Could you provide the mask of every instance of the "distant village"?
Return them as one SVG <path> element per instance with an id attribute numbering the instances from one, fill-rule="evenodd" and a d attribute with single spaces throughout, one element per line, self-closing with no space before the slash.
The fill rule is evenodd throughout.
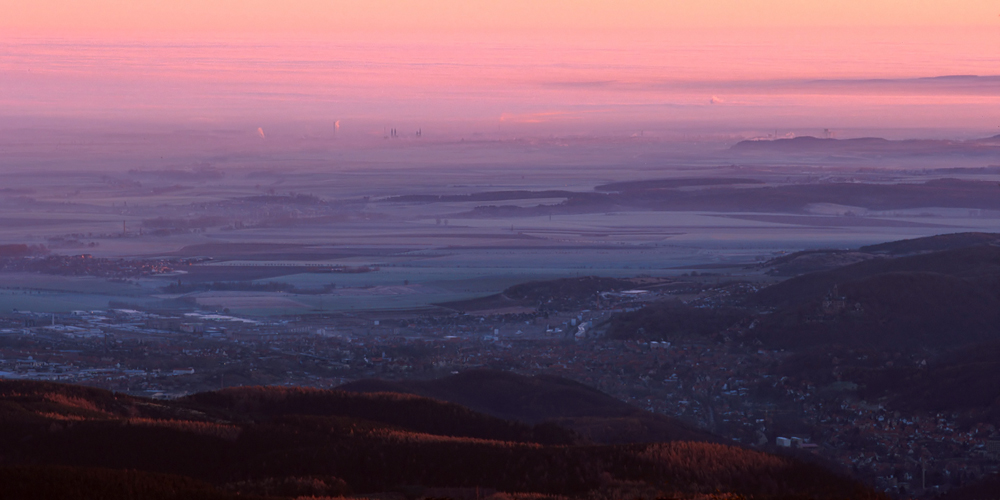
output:
<path id="1" fill-rule="evenodd" d="M 902 413 L 854 397 L 850 381 L 819 388 L 807 381 L 768 374 L 788 354 L 744 345 L 734 340 L 674 342 L 605 339 L 601 327 L 614 313 L 637 309 L 657 294 L 637 290 L 606 294 L 586 308 L 545 313 L 415 315 L 385 312 L 272 318 L 248 317 L 216 312 L 143 311 L 125 308 L 54 314 L 15 310 L 0 317 L 0 377 L 77 383 L 154 398 L 172 398 L 192 393 L 242 385 L 293 385 L 331 388 L 361 378 L 435 378 L 474 368 L 508 370 L 527 375 L 548 374 L 579 381 L 649 411 L 682 419 L 745 446 L 786 453 L 815 455 L 844 468 L 889 493 L 929 497 L 1000 470 L 1000 435 L 991 424 L 961 425 L 961 414 Z M 701 299 L 708 308 L 728 293 L 724 288 Z"/>

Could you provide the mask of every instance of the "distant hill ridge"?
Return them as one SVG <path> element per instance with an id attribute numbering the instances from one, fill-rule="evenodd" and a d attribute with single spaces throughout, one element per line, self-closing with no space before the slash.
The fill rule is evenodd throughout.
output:
<path id="1" fill-rule="evenodd" d="M 807 251 L 780 257 L 761 265 L 772 275 L 818 268 L 823 270 L 803 273 L 765 288 L 722 308 L 701 309 L 678 302 L 662 301 L 630 313 L 617 314 L 609 323 L 608 334 L 618 338 L 677 341 L 685 340 L 718 341 L 735 335 L 776 348 L 806 349 L 832 347 L 919 352 L 955 349 L 1000 340 L 1000 235 L 993 233 L 958 233 L 871 245 L 855 251 L 833 250 Z"/>
<path id="2" fill-rule="evenodd" d="M 748 152 L 757 151 L 770 151 L 774 152 L 835 154 L 843 153 L 893 154 L 902 156 L 944 154 L 987 154 L 994 155 L 1000 153 L 1000 144 L 996 144 L 997 136 L 963 141 L 934 139 L 916 139 L 892 140 L 876 137 L 854 138 L 849 139 L 821 138 L 810 136 L 798 136 L 800 137 L 763 140 L 743 140 L 732 146 L 731 150 Z"/>
<path id="3" fill-rule="evenodd" d="M 451 402 L 497 417 L 529 423 L 553 422 L 571 429 L 593 441 L 609 443 L 689 440 L 719 442 L 721 438 L 677 420 L 637 408 L 590 387 L 564 378 L 546 375 L 526 376 L 495 370 L 470 370 L 452 376 L 426 381 L 388 381 L 373 379 L 357 381 L 337 387 L 342 390 L 358 392 L 376 392 L 387 391 L 416 394 Z"/>
<path id="4" fill-rule="evenodd" d="M 64 384 L 0 380 L 0 496 L 22 499 L 68 498 L 79 499 L 277 499 L 342 497 L 346 495 L 423 499 L 440 497 L 443 490 L 523 493 L 540 500 L 554 497 L 605 498 L 648 496 L 674 498 L 710 494 L 723 498 L 884 499 L 859 483 L 797 460 L 721 444 L 686 442 L 623 445 L 546 444 L 533 433 L 545 428 L 547 437 L 558 435 L 558 429 L 505 421 L 450 404 L 412 395 L 374 394 L 286 387 L 244 387 L 194 395 L 174 401 L 159 401 Z M 494 439 L 513 432 L 515 440 L 527 429 L 533 436 L 513 441 Z"/>
<path id="5" fill-rule="evenodd" d="M 833 269 L 800 275 L 763 289 L 747 301 L 752 306 L 773 308 L 773 313 L 763 318 L 759 337 L 778 346 L 789 347 L 835 343 L 876 348 L 892 347 L 897 349 L 952 348 L 1000 339 L 1000 262 L 1000 247 L 989 244 L 996 235 L 962 234 L 926 239 L 888 243 L 867 248 L 885 252 L 906 252 L 910 254 L 893 258 L 875 258 Z M 957 247 L 920 254 L 922 249 Z"/>
<path id="6" fill-rule="evenodd" d="M 756 304 L 775 306 L 797 304 L 819 299 L 831 291 L 833 286 L 853 281 L 869 278 L 878 274 L 907 272 L 912 273 L 933 273 L 977 280 L 982 280 L 1000 276 L 1000 247 L 988 245 L 975 245 L 922 254 L 908 255 L 891 259 L 871 259 L 830 270 L 802 275 L 771 286 L 759 292 L 752 300 Z M 896 242 L 892 248 L 902 247 L 904 243 Z"/>
<path id="7" fill-rule="evenodd" d="M 969 232 L 938 235 L 927 237 L 903 240 L 872 245 L 862 246 L 858 250 L 862 252 L 896 255 L 903 255 L 916 253 L 949 250 L 982 245 L 995 245 L 1000 244 L 1000 233 Z"/>
<path id="8" fill-rule="evenodd" d="M 835 249 L 823 249 L 805 250 L 777 257 L 756 266 L 767 269 L 768 274 L 779 276 L 795 276 L 820 271 L 827 271 L 875 258 L 898 257 L 916 254 L 959 249 L 984 245 L 1000 245 L 1000 233 L 965 232 L 895 241 L 878 244 L 863 246 L 855 250 Z"/>
<path id="9" fill-rule="evenodd" d="M 527 282 L 509 287 L 499 294 L 474 299 L 436 304 L 438 306 L 459 311 L 488 311 L 515 308 L 558 310 L 576 308 L 583 304 L 588 304 L 595 300 L 600 291 L 617 291 L 635 287 L 635 283 L 629 280 L 591 276 L 564 278 L 551 280 Z"/>

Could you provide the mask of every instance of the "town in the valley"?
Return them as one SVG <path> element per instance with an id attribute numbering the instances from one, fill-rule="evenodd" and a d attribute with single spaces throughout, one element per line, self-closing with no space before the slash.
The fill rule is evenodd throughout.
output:
<path id="1" fill-rule="evenodd" d="M 256 317 L 221 311 L 162 311 L 119 308 L 58 313 L 7 311 L 0 317 L 0 376 L 7 379 L 45 380 L 88 385 L 155 398 L 173 398 L 196 392 L 246 385 L 287 385 L 332 388 L 359 379 L 432 379 L 474 369 L 506 370 L 525 375 L 550 374 L 578 381 L 649 411 L 678 418 L 745 446 L 814 456 L 842 467 L 890 493 L 931 494 L 962 485 L 1000 469 L 1000 434 L 994 426 L 955 413 L 899 412 L 881 402 L 861 400 L 852 381 L 818 385 L 804 376 L 782 376 L 775 368 L 791 354 L 742 341 L 737 331 L 723 332 L 712 338 L 678 342 L 612 339 L 605 332 L 610 318 L 640 308 L 677 290 L 661 286 L 675 280 L 646 280 L 661 285 L 599 294 L 559 310 L 515 308 L 463 312 L 445 309 Z M 721 282 L 718 286 L 702 287 L 690 300 L 709 308 L 725 303 L 728 297 L 755 290 L 754 284 Z M 868 359 L 872 366 L 923 361 L 900 353 L 884 352 L 884 359 Z"/>

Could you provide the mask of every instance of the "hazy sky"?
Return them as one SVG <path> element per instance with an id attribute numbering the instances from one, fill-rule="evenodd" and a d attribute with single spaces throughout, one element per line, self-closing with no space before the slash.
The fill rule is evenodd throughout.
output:
<path id="1" fill-rule="evenodd" d="M 5 0 L 2 28 L 61 34 L 80 32 L 101 34 L 165 32 L 214 33 L 281 33 L 394 32 L 435 33 L 443 31 L 471 32 L 566 31 L 654 31 L 686 27 L 877 26 L 996 26 L 1000 8 L 995 0 L 840 0 L 833 2 L 790 0 L 370 0 L 287 0 L 282 2 L 258 0 Z"/>
<path id="2" fill-rule="evenodd" d="M 367 133 L 377 134 L 383 126 L 432 127 L 448 124 L 494 133 L 627 131 L 694 124 L 748 129 L 932 127 L 996 130 L 1000 120 L 1000 79 L 924 80 L 947 75 L 997 75 L 1000 67 L 1000 4 L 994 0 L 845 0 L 834 2 L 775 0 L 657 1 L 529 0 L 369 0 L 365 1 L 293 0 L 282 2 L 251 0 L 0 0 L 0 115 L 93 117 L 208 122 L 341 121 L 346 132 L 362 122 Z"/>

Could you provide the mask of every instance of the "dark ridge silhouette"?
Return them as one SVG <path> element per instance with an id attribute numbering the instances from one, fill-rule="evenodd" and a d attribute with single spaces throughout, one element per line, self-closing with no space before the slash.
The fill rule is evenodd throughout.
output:
<path id="1" fill-rule="evenodd" d="M 534 424 L 555 423 L 573 430 L 582 436 L 593 441 L 607 443 L 673 441 L 680 440 L 718 442 L 720 438 L 674 419 L 639 409 L 590 387 L 564 378 L 546 375 L 526 376 L 495 370 L 471 370 L 444 378 L 426 381 L 387 381 L 375 379 L 357 381 L 340 386 L 341 390 L 366 393 L 386 391 L 415 394 L 452 402 L 496 417 Z"/>
<path id="2" fill-rule="evenodd" d="M 596 300 L 600 292 L 622 290 L 635 287 L 634 283 L 628 280 L 590 276 L 575 278 L 565 278 L 543 281 L 535 281 L 512 286 L 506 289 L 500 294 L 468 300 L 434 304 L 438 306 L 460 311 L 478 311 L 500 309 L 514 307 L 527 307 L 548 310 L 560 310 L 579 306 Z"/>
<path id="3" fill-rule="evenodd" d="M 181 416 L 189 420 L 197 420 L 193 415 L 188 415 L 173 407 L 151 402 L 144 399 L 91 387 L 48 382 L 0 380 L 0 419 L 7 422 L 35 422 L 49 418 L 39 416 L 49 414 L 60 415 L 69 419 L 102 419 L 130 417 L 163 419 Z"/>
<path id="4" fill-rule="evenodd" d="M 754 334 L 761 340 L 778 347 L 803 347 L 838 344 L 844 347 L 892 348 L 904 351 L 927 349 L 952 349 L 971 344 L 1000 340 L 1000 331 L 995 326 L 1000 323 L 1000 247 L 976 242 L 992 240 L 993 235 L 967 233 L 899 242 L 877 247 L 879 251 L 917 253 L 894 258 L 875 258 L 830 270 L 801 275 L 761 290 L 746 301 L 748 305 L 771 310 L 759 319 L 761 328 Z M 957 247 L 929 253 L 918 253 L 927 248 Z"/>
<path id="5" fill-rule="evenodd" d="M 959 154 L 972 155 L 994 155 L 1000 153 L 993 142 L 993 138 L 987 138 L 964 141 L 917 139 L 905 140 L 891 140 L 873 137 L 848 139 L 818 138 L 810 136 L 802 136 L 793 138 L 770 140 L 744 140 L 732 146 L 731 150 L 746 152 L 795 153 L 837 155 L 851 154 L 917 156 Z"/>
<path id="6" fill-rule="evenodd" d="M 1000 240 L 1000 233 L 965 232 L 896 241 L 879 244 L 863 246 L 856 250 L 828 249 L 805 250 L 777 257 L 758 265 L 759 268 L 769 268 L 768 273 L 777 276 L 793 276 L 834 269 L 878 257 L 898 257 L 916 254 L 952 250 L 985 245 L 996 245 Z"/>
<path id="7" fill-rule="evenodd" d="M 823 255 L 828 254 L 837 255 L 853 252 L 850 250 L 828 249 L 818 249 L 814 250 L 808 250 L 800 251 L 785 255 L 780 256 L 769 260 L 761 264 L 761 267 L 769 267 L 788 263 L 805 256 L 814 255 Z"/>
<path id="8" fill-rule="evenodd" d="M 872 210 L 885 210 L 919 208 L 929 206 L 967 208 L 1000 208 L 1000 197 L 995 183 L 949 179 L 937 179 L 918 184 L 909 183 L 904 184 L 828 183 L 738 188 L 723 187 L 691 191 L 664 192 L 655 190 L 637 190 L 609 196 L 609 202 L 636 207 L 679 210 L 720 210 L 729 211 L 801 213 L 806 206 L 817 203 L 832 203 L 866 208 Z"/>
<path id="9" fill-rule="evenodd" d="M 690 190 L 651 188 L 642 181 L 622 186 L 623 191 L 578 193 L 560 203 L 530 207 L 512 206 L 482 206 L 458 215 L 473 217 L 523 217 L 562 214 L 595 213 L 623 210 L 752 212 L 759 215 L 746 215 L 758 219 L 767 216 L 760 213 L 797 214 L 794 218 L 781 218 L 782 222 L 806 225 L 810 224 L 902 226 L 937 227 L 931 222 L 901 221 L 889 218 L 803 215 L 809 204 L 830 203 L 880 211 L 924 208 L 930 206 L 938 207 L 1000 210 L 1000 196 L 995 182 L 952 179 L 933 179 L 923 183 L 903 183 L 893 184 L 840 182 L 767 186 L 741 186 L 719 185 Z M 997 155 L 1000 158 L 1000 147 L 996 147 Z"/>
<path id="10" fill-rule="evenodd" d="M 636 286 L 632 282 L 627 280 L 590 276 L 577 278 L 568 278 L 544 281 L 529 282 L 513 286 L 505 290 L 502 294 L 513 299 L 531 302 L 550 299 L 577 301 L 592 299 L 601 291 L 616 291 Z"/>
<path id="11" fill-rule="evenodd" d="M 997 244 L 1000 240 L 1000 234 L 995 233 L 967 232 L 961 233 L 945 234 L 913 239 L 902 240 L 873 245 L 864 246 L 859 248 L 861 252 L 893 255 L 897 256 L 911 254 L 949 250 L 989 244 Z"/>
<path id="12" fill-rule="evenodd" d="M 864 279 L 878 274 L 908 272 L 943 274 L 959 278 L 982 279 L 1000 276 L 1000 247 L 982 245 L 919 255 L 907 256 L 891 259 L 873 259 L 826 271 L 813 273 L 795 277 L 762 290 L 751 299 L 752 304 L 776 307 L 780 306 L 799 305 L 807 302 L 819 300 L 831 292 L 834 285 Z"/>
<path id="13" fill-rule="evenodd" d="M 784 347 L 804 347 L 821 344 L 834 344 L 872 348 L 890 348 L 907 351 L 935 348 L 953 348 L 1000 338 L 1000 331 L 996 326 L 1000 320 L 1000 298 L 989 288 L 972 281 L 942 274 L 913 272 L 883 273 L 858 280 L 838 283 L 838 296 L 827 300 L 815 300 L 780 309 L 763 318 L 759 336 L 769 344 Z"/>
<path id="14" fill-rule="evenodd" d="M 948 175 L 993 175 L 1000 174 L 1000 165 L 992 165 L 984 167 L 951 167 L 923 170 L 925 174 Z M 983 141 L 1000 141 L 1000 136 L 996 136 Z"/>
<path id="15" fill-rule="evenodd" d="M 916 254 L 953 250 L 985 245 L 997 245 L 1000 241 L 1000 234 L 996 233 L 967 232 L 963 233 L 944 234 L 920 238 L 902 240 L 873 245 L 863 246 L 856 250 L 823 249 L 802 251 L 778 257 L 759 265 L 762 268 L 770 268 L 767 273 L 778 276 L 792 276 L 834 269 L 878 257 L 897 257 Z"/>
<path id="16" fill-rule="evenodd" d="M 232 418 L 275 417 L 293 415 L 348 418 L 376 422 L 410 431 L 441 435 L 518 442 L 535 442 L 533 429 L 529 426 L 476 412 L 460 405 L 401 392 L 382 391 L 371 393 L 338 390 L 334 391 L 304 388 L 264 387 L 239 387 L 197 394 L 183 398 L 179 401 L 195 408 L 228 412 Z M 572 436 L 565 432 L 554 438 L 559 444 L 572 442 Z"/>
<path id="17" fill-rule="evenodd" d="M 892 258 L 887 256 L 874 257 L 837 268 L 800 275 L 766 288 L 744 299 L 733 299 L 729 304 L 708 308 L 693 306 L 674 301 L 663 301 L 650 304 L 638 311 L 616 315 L 608 322 L 607 331 L 611 338 L 674 341 L 723 341 L 734 336 L 759 341 L 776 348 L 812 349 L 821 346 L 837 346 L 841 348 L 886 349 L 909 352 L 960 348 L 969 345 L 1000 340 L 1000 246 L 986 245 L 964 246 L 982 240 L 984 236 L 973 234 L 930 241 L 925 239 L 908 246 L 907 242 L 896 242 L 894 247 L 902 250 L 942 245 L 959 248 Z M 804 259 L 840 259 L 860 252 L 816 251 L 781 257 L 765 264 L 773 269 L 797 264 Z"/>
<path id="18" fill-rule="evenodd" d="M 0 480 L 3 493 L 15 492 L 14 498 L 176 499 L 250 498 L 262 494 L 275 498 L 351 493 L 359 496 L 422 491 L 411 498 L 480 488 L 487 491 L 597 498 L 629 498 L 641 491 L 653 497 L 687 497 L 708 493 L 724 498 L 743 496 L 765 499 L 884 499 L 856 482 L 809 463 L 722 444 L 690 442 L 617 445 L 550 444 L 496 440 L 488 436 L 526 429 L 527 425 L 506 422 L 453 405 L 411 395 L 391 394 L 363 394 L 290 388 L 241 388 L 194 395 L 177 401 L 157 401 L 66 385 L 0 381 L 0 454 L 4 460 Z M 163 418 L 147 418 L 142 411 L 161 412 Z M 441 435 L 412 429 L 441 430 Z M 453 435 L 453 427 L 467 436 Z"/>
<path id="19" fill-rule="evenodd" d="M 875 258 L 874 254 L 865 252 L 848 250 L 823 249 L 801 251 L 775 258 L 761 264 L 757 267 L 768 269 L 767 274 L 775 276 L 793 276 L 834 269 L 859 262 Z"/>

